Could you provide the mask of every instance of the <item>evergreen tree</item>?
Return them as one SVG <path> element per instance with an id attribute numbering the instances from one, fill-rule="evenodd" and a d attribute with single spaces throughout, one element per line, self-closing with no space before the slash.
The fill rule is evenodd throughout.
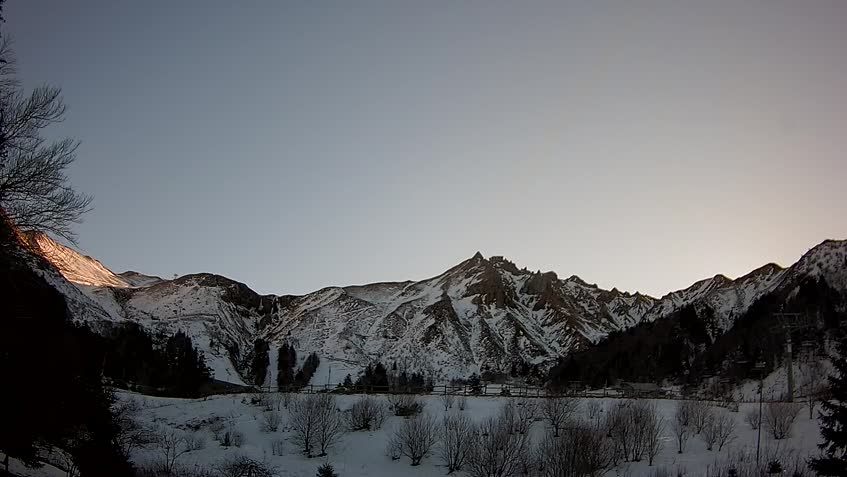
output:
<path id="1" fill-rule="evenodd" d="M 252 353 L 251 366 L 251 374 L 253 379 L 253 383 L 258 386 L 262 386 L 265 380 L 269 363 L 269 357 L 268 353 L 269 349 L 268 343 L 264 340 L 259 338 L 254 341 L 254 348 Z"/>
<path id="2" fill-rule="evenodd" d="M 339 477 L 339 474 L 336 473 L 332 465 L 327 463 L 318 468 L 316 476 L 319 477 Z"/>
<path id="3" fill-rule="evenodd" d="M 810 467 L 822 476 L 842 476 L 847 475 L 847 335 L 841 337 L 838 348 L 839 357 L 833 361 L 835 369 L 835 374 L 829 377 L 831 392 L 831 399 L 822 403 L 823 411 L 821 415 L 821 432 L 824 442 L 819 445 L 823 453 L 823 457 L 811 459 Z"/>

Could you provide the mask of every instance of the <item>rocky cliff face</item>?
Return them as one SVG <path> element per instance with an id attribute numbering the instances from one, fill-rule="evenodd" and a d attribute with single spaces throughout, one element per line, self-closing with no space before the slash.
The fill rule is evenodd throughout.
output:
<path id="1" fill-rule="evenodd" d="M 642 294 L 600 289 L 574 276 L 561 280 L 554 272 L 530 272 L 501 257 L 485 258 L 479 253 L 435 277 L 417 282 L 387 282 L 358 286 L 325 288 L 303 296 L 259 296 L 245 285 L 217 275 L 200 274 L 165 280 L 132 272 L 116 275 L 95 260 L 62 247 L 43 236 L 32 240 L 58 268 L 64 278 L 76 284 L 56 283 L 68 299 L 77 319 L 95 322 L 103 320 L 132 320 L 153 331 L 174 332 L 179 328 L 188 333 L 206 354 L 218 380 L 242 382 L 246 352 L 257 337 L 269 341 L 274 361 L 274 349 L 284 342 L 294 343 L 301 357 L 316 351 L 324 363 L 339 363 L 353 370 L 375 360 L 397 363 L 444 378 L 484 371 L 508 372 L 517 364 L 544 366 L 569 353 L 588 347 L 612 332 L 666 316 L 686 305 L 707 306 L 714 311 L 713 333 L 726 329 L 759 297 L 801 276 L 818 275 L 845 288 L 845 242 L 823 242 L 787 271 L 770 264 L 734 281 L 720 275 L 657 299 Z M 266 384 L 274 385 L 272 371 Z"/>

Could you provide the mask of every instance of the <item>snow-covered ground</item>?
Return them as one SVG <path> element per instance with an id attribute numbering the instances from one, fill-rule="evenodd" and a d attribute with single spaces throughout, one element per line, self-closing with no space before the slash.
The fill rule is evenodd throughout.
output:
<path id="1" fill-rule="evenodd" d="M 206 440 L 205 448 L 189 452 L 180 458 L 181 463 L 190 467 L 195 465 L 210 466 L 227 457 L 239 454 L 266 461 L 277 468 L 281 476 L 314 476 L 318 466 L 329 461 L 341 476 L 349 477 L 360 476 L 382 477 L 401 475 L 410 477 L 443 476 L 448 472 L 435 454 L 425 458 L 420 466 L 411 467 L 408 458 L 392 461 L 386 454 L 386 443 L 394 428 L 402 422 L 402 418 L 391 416 L 380 430 L 369 432 L 350 432 L 343 436 L 326 458 L 307 458 L 299 453 L 286 426 L 288 411 L 282 409 L 283 423 L 277 432 L 269 433 L 260 431 L 263 408 L 249 404 L 251 396 L 242 394 L 218 396 L 194 400 L 150 397 L 123 393 L 120 399 L 136 399 L 142 406 L 141 419 L 147 424 L 167 427 L 190 432 L 194 429 Z M 692 436 L 683 455 L 677 453 L 670 428 L 676 405 L 674 400 L 655 400 L 658 410 L 665 420 L 664 445 L 652 468 L 645 462 L 623 464 L 609 471 L 606 476 L 626 475 L 635 477 L 649 474 L 654 468 L 664 466 L 691 476 L 702 475 L 710 465 L 741 449 L 755 450 L 757 434 L 744 420 L 745 411 L 756 408 L 756 404 L 742 404 L 737 414 L 715 406 L 715 412 L 730 414 L 736 422 L 736 439 L 721 451 L 708 451 L 700 436 Z M 762 445 L 765 455 L 788 455 L 792 453 L 804 457 L 815 453 L 819 437 L 818 422 L 808 418 L 808 410 L 804 408 L 794 424 L 792 437 L 777 442 L 762 431 Z M 466 410 L 461 411 L 455 406 L 449 412 L 464 412 L 477 422 L 496 414 L 506 402 L 506 398 L 488 397 L 469 397 Z M 213 438 L 209 423 L 220 418 L 231 420 L 247 439 L 240 448 L 220 446 Z M 425 396 L 426 412 L 439 418 L 445 413 L 438 396 Z M 137 453 L 133 458 L 138 464 L 155 459 L 155 450 L 147 449 Z M 339 409 L 347 409 L 361 396 L 336 396 Z M 533 437 L 540 438 L 546 428 L 545 421 L 536 421 L 532 428 Z M 275 440 L 284 440 L 284 451 L 282 456 L 273 455 L 271 443 Z M 597 399 L 606 409 L 615 399 Z"/>

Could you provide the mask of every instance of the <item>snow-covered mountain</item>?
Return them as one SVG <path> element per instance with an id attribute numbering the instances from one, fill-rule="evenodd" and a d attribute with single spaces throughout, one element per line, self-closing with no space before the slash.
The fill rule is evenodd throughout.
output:
<path id="1" fill-rule="evenodd" d="M 199 274 L 168 280 L 132 272 L 114 274 L 97 261 L 58 244 L 44 236 L 30 236 L 30 243 L 36 245 L 74 287 L 56 284 L 66 295 L 77 319 L 96 322 L 131 320 L 154 332 L 184 330 L 205 353 L 217 379 L 240 383 L 245 375 L 247 354 L 258 337 L 271 343 L 272 370 L 276 348 L 284 342 L 293 343 L 301 357 L 314 350 L 325 361 L 343 363 L 351 370 L 377 360 L 429 372 L 442 377 L 461 376 L 486 370 L 508 373 L 516 364 L 545 366 L 572 351 L 587 348 L 610 333 L 668 315 L 684 306 L 707 307 L 714 313 L 715 333 L 725 330 L 759 298 L 777 289 L 794 286 L 805 276 L 821 277 L 837 289 L 847 290 L 847 241 L 827 241 L 811 250 L 795 265 L 785 270 L 771 263 L 735 280 L 719 275 L 657 299 L 641 294 L 599 289 L 575 276 L 560 280 L 554 272 L 530 272 L 497 255 L 486 259 L 479 253 L 435 277 L 417 282 L 386 282 L 357 286 L 325 288 L 302 296 L 259 296 L 245 285 L 217 275 Z M 269 371 L 271 386 L 275 373 Z"/>

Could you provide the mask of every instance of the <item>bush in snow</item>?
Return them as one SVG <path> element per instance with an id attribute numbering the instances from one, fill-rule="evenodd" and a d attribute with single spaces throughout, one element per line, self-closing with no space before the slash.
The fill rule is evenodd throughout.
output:
<path id="1" fill-rule="evenodd" d="M 304 396 L 292 402 L 290 410 L 290 426 L 294 433 L 292 441 L 299 446 L 304 454 L 310 458 L 316 455 L 325 456 L 329 448 L 340 439 L 346 429 L 340 412 L 337 410 L 334 396 L 327 394 L 315 394 Z"/>
<path id="2" fill-rule="evenodd" d="M 282 421 L 282 417 L 280 413 L 274 410 L 270 411 L 267 411 L 262 414 L 260 425 L 260 430 L 263 432 L 276 432 L 278 429 Z"/>
<path id="3" fill-rule="evenodd" d="M 422 459 L 428 455 L 436 443 L 438 435 L 438 428 L 435 420 L 430 416 L 424 414 L 420 414 L 413 417 L 402 422 L 395 431 L 389 447 L 394 446 L 399 447 L 399 452 L 411 460 L 411 465 L 415 466 L 419 465 Z"/>
<path id="4" fill-rule="evenodd" d="M 285 441 L 282 439 L 275 439 L 271 441 L 271 445 L 272 455 L 279 456 L 285 455 L 284 454 Z"/>
<path id="5" fill-rule="evenodd" d="M 673 421 L 671 423 L 671 430 L 677 445 L 677 450 L 679 454 L 683 453 L 686 447 L 686 445 L 691 436 L 692 432 L 691 428 L 689 427 L 690 417 L 687 409 L 684 402 L 678 402 L 675 412 Z"/>
<path id="6" fill-rule="evenodd" d="M 445 415 L 441 421 L 440 430 L 440 440 L 438 448 L 438 454 L 450 473 L 461 469 L 466 459 L 473 441 L 475 431 L 475 427 L 472 421 L 466 416 L 462 414 Z"/>
<path id="7" fill-rule="evenodd" d="M 389 395 L 388 400 L 395 416 L 404 417 L 413 416 L 422 412 L 424 408 L 424 403 L 418 399 L 414 394 L 394 394 L 393 395 Z"/>
<path id="8" fill-rule="evenodd" d="M 702 436 L 708 450 L 713 450 L 714 445 L 717 444 L 719 452 L 728 443 L 734 439 L 735 429 L 735 420 L 730 416 L 724 413 L 719 413 L 710 417 L 703 431 Z"/>
<path id="9" fill-rule="evenodd" d="M 772 402 L 767 403 L 762 425 L 771 434 L 774 439 L 780 440 L 791 436 L 791 430 L 794 422 L 801 411 L 802 407 L 799 403 L 779 402 Z"/>
<path id="10" fill-rule="evenodd" d="M 750 409 L 745 412 L 744 419 L 746 423 L 750 425 L 753 430 L 757 430 L 760 425 L 760 415 L 758 409 Z"/>
<path id="11" fill-rule="evenodd" d="M 542 477 L 592 476 L 601 474 L 612 465 L 614 458 L 614 451 L 613 444 L 606 437 L 602 431 L 586 426 L 575 426 L 565 431 L 558 437 L 553 433 L 549 432 L 539 447 L 538 456 L 538 472 Z"/>
<path id="12" fill-rule="evenodd" d="M 218 476 L 223 477 L 242 477 L 246 476 L 255 477 L 274 477 L 278 475 L 276 468 L 265 462 L 261 462 L 242 455 L 238 455 L 226 458 L 218 463 L 215 467 Z"/>
<path id="13" fill-rule="evenodd" d="M 544 400 L 541 406 L 542 414 L 554 431 L 554 437 L 558 437 L 560 430 L 571 418 L 579 406 L 579 400 L 572 398 L 562 397 L 560 398 L 549 398 Z"/>
<path id="14" fill-rule="evenodd" d="M 519 475 L 532 454 L 529 435 L 514 432 L 512 418 L 508 414 L 507 407 L 503 407 L 499 416 L 489 418 L 479 426 L 474 436 L 473 443 L 468 454 L 464 468 L 465 472 L 472 477 L 508 477 Z"/>
<path id="15" fill-rule="evenodd" d="M 366 431 L 375 430 L 381 428 L 387 415 L 387 410 L 386 406 L 381 399 L 366 396 L 361 398 L 353 404 L 347 415 L 347 425 L 350 431 L 368 430 Z"/>

